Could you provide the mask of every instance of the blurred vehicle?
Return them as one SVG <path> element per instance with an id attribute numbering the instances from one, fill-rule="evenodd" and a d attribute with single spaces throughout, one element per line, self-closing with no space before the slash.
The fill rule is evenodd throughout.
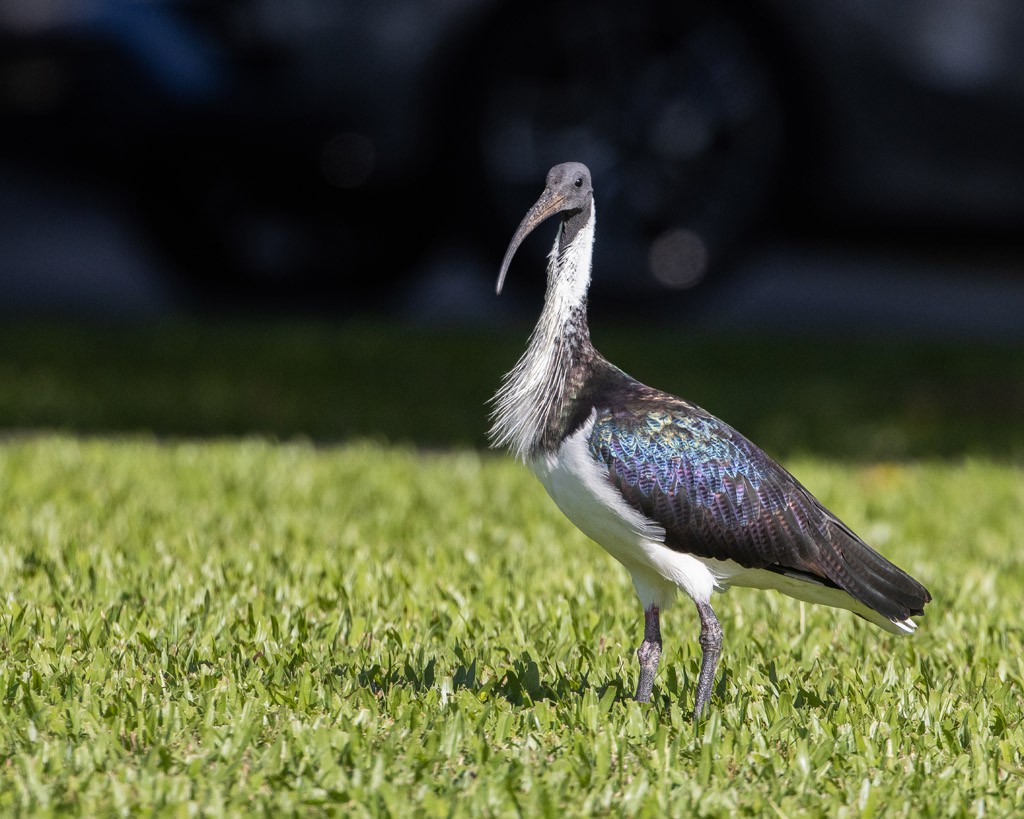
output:
<path id="1" fill-rule="evenodd" d="M 567 159 L 585 161 L 595 175 L 601 232 L 595 261 L 596 287 L 642 295 L 691 287 L 724 269 L 752 232 L 913 234 L 931 239 L 1012 238 L 1024 225 L 1024 6 L 1017 1 L 910 0 L 895 7 L 877 0 L 726 2 L 530 2 L 498 0 L 222 0 L 0 0 L 0 161 L 117 190 L 200 303 L 333 309 L 379 304 L 440 241 L 477 244 L 496 260 L 523 210 L 537 195 L 548 166 Z"/>

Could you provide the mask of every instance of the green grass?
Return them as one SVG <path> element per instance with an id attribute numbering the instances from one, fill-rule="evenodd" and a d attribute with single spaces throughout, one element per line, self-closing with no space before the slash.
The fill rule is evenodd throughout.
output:
<path id="1" fill-rule="evenodd" d="M 486 402 L 523 349 L 529 328 L 508 332 L 458 331 L 442 332 L 381 325 L 204 325 L 112 326 L 104 330 L 89 326 L 0 324 L 0 429 L 49 428 L 88 433 L 138 431 L 172 436 L 251 435 L 336 441 L 362 437 L 434 447 L 485 446 Z M 653 329 L 610 325 L 595 322 L 594 340 L 603 353 L 637 378 L 695 401 L 732 424 L 775 455 L 816 454 L 860 461 L 975 456 L 1024 461 L 1024 346 L 879 340 L 772 338 L 746 335 L 692 335 L 679 328 Z"/>
<path id="2" fill-rule="evenodd" d="M 696 612 L 685 600 L 663 617 L 665 651 L 651 706 L 631 702 L 642 616 L 626 572 L 564 520 L 523 466 L 483 451 L 487 399 L 521 350 L 527 332 L 433 331 L 372 325 L 173 325 L 94 327 L 8 323 L 0 328 L 0 702 L 0 814 L 471 816 L 1006 816 L 1024 801 L 1024 570 L 1019 553 L 1024 537 L 1024 348 L 1012 345 L 696 336 L 670 330 L 594 326 L 595 342 L 635 376 L 698 401 L 764 445 L 871 542 L 925 582 L 936 597 L 913 638 L 892 637 L 846 613 L 822 610 L 767 593 L 734 590 L 715 601 L 726 640 L 711 717 L 695 729 L 690 721 L 699 655 Z"/>
<path id="3" fill-rule="evenodd" d="M 143 436 L 88 437 L 42 433 L 10 438 L 0 445 L 0 741 L 3 755 L 0 813 L 76 814 L 444 816 L 1009 816 L 1024 802 L 1024 565 L 1024 472 L 997 457 L 874 463 L 807 455 L 788 462 L 805 483 L 873 543 L 929 585 L 935 597 L 915 637 L 895 638 L 852 617 L 764 593 L 735 590 L 717 599 L 726 644 L 710 719 L 695 729 L 690 721 L 699 652 L 695 611 L 681 603 L 662 619 L 666 648 L 651 705 L 631 702 L 642 617 L 625 571 L 568 524 L 521 465 L 465 448 L 432 453 L 360 442 L 327 447 L 251 439 L 159 441 Z"/>

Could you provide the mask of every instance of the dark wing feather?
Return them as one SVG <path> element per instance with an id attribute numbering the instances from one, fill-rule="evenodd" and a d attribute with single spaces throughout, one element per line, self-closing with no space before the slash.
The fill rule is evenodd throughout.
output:
<path id="1" fill-rule="evenodd" d="M 786 470 L 733 428 L 696 406 L 646 387 L 617 411 L 599 409 L 590 440 L 591 454 L 608 469 L 609 478 L 628 502 L 665 528 L 668 547 L 703 557 L 732 560 L 745 567 L 767 569 L 842 588 L 858 600 L 893 621 L 921 613 L 930 596 L 922 585 L 869 547 L 826 508 Z"/>

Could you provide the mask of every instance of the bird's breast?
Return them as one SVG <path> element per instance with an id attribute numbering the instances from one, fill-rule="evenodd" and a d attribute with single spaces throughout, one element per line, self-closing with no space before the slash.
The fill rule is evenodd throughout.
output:
<path id="1" fill-rule="evenodd" d="M 530 462 L 531 468 L 561 511 L 586 535 L 597 542 L 619 560 L 625 562 L 635 555 L 639 544 L 644 541 L 664 542 L 665 530 L 630 505 L 609 480 L 605 468 L 590 454 L 589 441 L 595 418 L 593 413 L 584 425 L 565 439 L 557 449 L 537 455 Z"/>
<path id="2" fill-rule="evenodd" d="M 606 468 L 591 453 L 590 440 L 596 416 L 593 412 L 587 422 L 578 430 L 567 437 L 557 449 L 535 456 L 530 462 L 531 468 L 561 511 L 585 534 L 599 544 L 630 571 L 643 606 L 657 605 L 661 610 L 668 606 L 677 587 L 694 599 L 707 601 L 720 576 L 708 565 L 719 561 L 710 561 L 670 549 L 665 544 L 666 530 L 630 504 L 609 480 Z"/>

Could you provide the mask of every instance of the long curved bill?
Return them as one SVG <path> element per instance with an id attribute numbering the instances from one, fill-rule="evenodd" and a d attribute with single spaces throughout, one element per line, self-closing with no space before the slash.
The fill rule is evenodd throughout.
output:
<path id="1" fill-rule="evenodd" d="M 556 193 L 546 188 L 540 197 L 527 213 L 518 227 L 509 245 L 503 260 L 496 286 L 496 294 L 500 295 L 507 272 L 513 257 L 524 239 L 531 231 L 548 218 L 561 210 L 565 200 L 564 195 Z"/>

